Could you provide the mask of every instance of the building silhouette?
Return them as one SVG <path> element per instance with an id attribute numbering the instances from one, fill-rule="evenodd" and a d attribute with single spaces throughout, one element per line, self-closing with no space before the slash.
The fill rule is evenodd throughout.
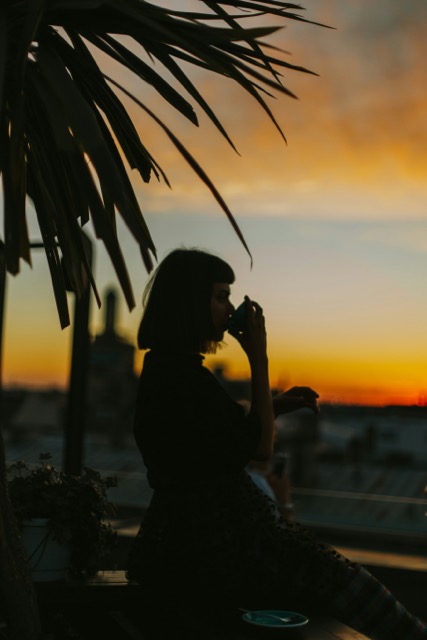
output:
<path id="1" fill-rule="evenodd" d="M 104 324 L 103 331 L 92 340 L 90 351 L 87 400 L 88 405 L 87 432 L 102 434 L 107 437 L 113 446 L 123 446 L 132 434 L 132 424 L 138 379 L 134 369 L 135 346 L 117 333 L 117 308 L 118 298 L 114 289 L 109 289 L 105 295 L 104 308 Z"/>

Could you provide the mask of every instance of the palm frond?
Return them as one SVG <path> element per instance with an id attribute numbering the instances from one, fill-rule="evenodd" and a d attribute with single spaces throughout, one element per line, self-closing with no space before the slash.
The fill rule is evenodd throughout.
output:
<path id="1" fill-rule="evenodd" d="M 143 182 L 148 183 L 153 175 L 169 184 L 167 176 L 141 139 L 119 96 L 121 91 L 133 99 L 165 133 L 210 191 L 227 217 L 249 255 L 250 250 L 228 206 L 206 173 L 184 145 L 150 108 L 104 72 L 97 61 L 97 52 L 102 53 L 137 76 L 142 84 L 149 86 L 181 116 L 198 127 L 197 106 L 212 122 L 219 132 L 236 151 L 233 140 L 185 70 L 188 63 L 232 80 L 254 98 L 283 135 L 266 99 L 276 92 L 295 97 L 282 81 L 281 69 L 312 73 L 306 69 L 289 63 L 266 41 L 279 27 L 256 24 L 259 17 L 308 22 L 299 5 L 278 0 L 199 0 L 199 11 L 183 11 L 176 7 L 167 8 L 142 0 L 6 0 L 0 4 L 0 170 L 3 188 L 4 236 L 7 269 L 10 274 L 19 274 L 21 259 L 31 262 L 31 248 L 27 228 L 27 208 L 30 199 L 34 205 L 47 258 L 61 327 L 69 325 L 66 289 L 71 286 L 79 297 L 90 283 L 100 304 L 84 243 L 83 227 L 91 220 L 97 238 L 105 244 L 130 310 L 135 304 L 132 287 L 117 234 L 116 216 L 120 215 L 138 244 L 147 273 L 152 270 L 157 252 L 129 178 L 128 169 L 137 170 Z M 166 78 L 167 74 L 173 78 L 173 86 Z"/>

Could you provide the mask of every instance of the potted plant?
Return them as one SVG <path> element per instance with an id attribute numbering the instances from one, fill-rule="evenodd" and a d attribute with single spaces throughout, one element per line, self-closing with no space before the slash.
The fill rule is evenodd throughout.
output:
<path id="1" fill-rule="evenodd" d="M 50 463 L 50 453 L 39 455 L 39 463 L 33 466 L 21 460 L 8 466 L 8 485 L 11 502 L 19 525 L 24 532 L 26 524 L 40 524 L 40 518 L 46 524 L 46 533 L 40 540 L 37 551 L 42 552 L 50 539 L 57 546 L 67 545 L 69 551 L 67 568 L 70 573 L 90 576 L 103 568 L 117 543 L 117 535 L 108 519 L 116 513 L 115 505 L 108 499 L 107 490 L 111 487 L 117 486 L 117 478 L 103 475 L 87 467 L 81 475 L 68 474 Z"/>

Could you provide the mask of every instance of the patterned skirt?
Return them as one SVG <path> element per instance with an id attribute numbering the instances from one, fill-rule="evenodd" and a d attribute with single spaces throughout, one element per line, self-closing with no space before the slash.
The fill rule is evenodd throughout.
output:
<path id="1" fill-rule="evenodd" d="M 146 585 L 150 594 L 184 604 L 190 602 L 208 615 L 210 609 L 225 616 L 239 608 L 276 608 L 309 612 L 319 608 L 375 640 L 427 640 L 427 625 L 407 611 L 385 587 L 361 566 L 348 560 L 329 545 L 319 542 L 311 531 L 298 523 L 287 524 L 277 512 L 274 503 L 260 491 L 245 471 L 209 480 L 192 487 L 180 486 L 155 492 L 129 556 L 127 571 L 129 579 Z"/>

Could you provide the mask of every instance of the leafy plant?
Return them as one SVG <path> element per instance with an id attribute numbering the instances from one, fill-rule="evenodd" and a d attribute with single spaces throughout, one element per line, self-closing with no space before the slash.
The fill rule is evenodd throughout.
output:
<path id="1" fill-rule="evenodd" d="M 51 456 L 49 453 L 39 455 L 39 464 L 33 466 L 21 460 L 8 466 L 8 485 L 10 498 L 17 520 L 21 527 L 24 521 L 36 518 L 47 518 L 52 538 L 60 542 L 68 542 L 71 548 L 70 571 L 76 573 L 83 573 L 90 575 L 102 568 L 104 561 L 108 559 L 117 542 L 117 535 L 108 519 L 116 513 L 115 505 L 108 499 L 107 490 L 118 485 L 115 477 L 102 477 L 100 473 L 89 468 L 84 468 L 84 473 L 79 476 L 68 474 L 49 463 Z"/>
<path id="2" fill-rule="evenodd" d="M 153 175 L 169 184 L 166 175 L 141 139 L 119 96 L 123 94 L 132 99 L 157 124 L 211 191 L 249 253 L 245 240 L 229 208 L 203 169 L 156 113 L 100 68 L 99 54 L 129 70 L 192 124 L 199 126 L 194 104 L 206 114 L 233 148 L 233 140 L 192 81 L 187 65 L 212 72 L 236 83 L 255 100 L 284 136 L 265 99 L 272 90 L 295 97 L 283 84 L 280 69 L 311 72 L 288 62 L 263 40 L 277 30 L 278 26 L 258 26 L 264 16 L 306 22 L 300 5 L 279 0 L 199 0 L 196 11 L 179 10 L 174 0 L 170 9 L 142 0 L 3 0 L 0 4 L 0 172 L 3 183 L 4 219 L 4 243 L 0 243 L 5 252 L 7 272 L 15 275 L 19 272 L 21 258 L 31 264 L 31 247 L 27 227 L 27 203 L 28 197 L 34 206 L 49 266 L 61 327 L 70 323 L 66 292 L 68 287 L 80 296 L 90 283 L 100 305 L 82 228 L 91 219 L 97 237 L 105 244 L 130 310 L 136 305 L 116 229 L 116 213 L 120 214 L 137 242 L 147 271 L 151 272 L 156 250 L 128 175 L 128 169 L 136 170 L 144 182 L 149 182 Z"/>

